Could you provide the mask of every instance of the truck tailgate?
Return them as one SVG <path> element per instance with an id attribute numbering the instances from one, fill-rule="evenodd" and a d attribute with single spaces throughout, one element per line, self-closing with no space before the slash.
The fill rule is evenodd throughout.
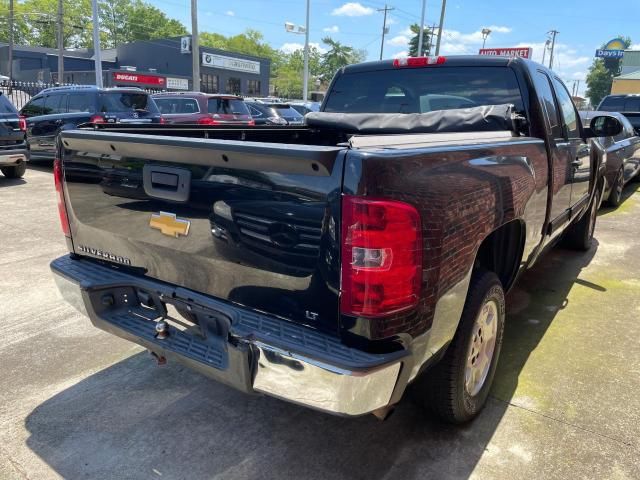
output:
<path id="1" fill-rule="evenodd" d="M 344 149 L 337 147 L 261 143 L 75 130 L 62 133 L 65 194 L 75 253 L 121 265 L 131 271 L 333 333 L 338 332 L 339 251 L 338 232 Z"/>

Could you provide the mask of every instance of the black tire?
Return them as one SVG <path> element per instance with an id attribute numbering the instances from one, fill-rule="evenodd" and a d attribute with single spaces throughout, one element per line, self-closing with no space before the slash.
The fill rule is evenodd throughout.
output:
<path id="1" fill-rule="evenodd" d="M 564 244 L 569 248 L 582 251 L 586 251 L 590 249 L 592 244 L 597 217 L 597 212 L 600 201 L 600 191 L 596 191 L 588 210 L 577 223 L 570 226 L 565 233 Z"/>
<path id="2" fill-rule="evenodd" d="M 26 163 L 21 161 L 18 165 L 9 167 L 1 167 L 0 170 L 5 177 L 14 179 L 23 177 L 26 171 Z"/>
<path id="3" fill-rule="evenodd" d="M 622 166 L 617 173 L 608 198 L 606 204 L 612 207 L 617 207 L 621 204 L 622 200 L 622 194 L 624 187 L 624 172 Z"/>
<path id="4" fill-rule="evenodd" d="M 485 405 L 493 380 L 501 348 L 504 330 L 505 308 L 504 292 L 501 283 L 495 273 L 484 270 L 478 270 L 473 274 L 463 312 L 454 338 L 441 361 L 425 374 L 423 386 L 428 408 L 441 419 L 447 423 L 460 424 L 470 421 L 477 416 Z M 472 340 L 475 346 L 481 336 L 476 335 L 476 321 L 484 308 L 494 301 L 497 315 L 496 324 L 495 343 L 486 376 L 476 387 L 477 391 L 469 392 L 465 382 L 467 360 L 472 353 Z"/>

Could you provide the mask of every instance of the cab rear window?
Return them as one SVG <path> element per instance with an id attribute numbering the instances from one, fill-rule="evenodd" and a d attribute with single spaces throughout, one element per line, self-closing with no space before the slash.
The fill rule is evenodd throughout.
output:
<path id="1" fill-rule="evenodd" d="M 394 69 L 347 73 L 338 77 L 326 101 L 324 111 L 331 112 L 358 113 L 425 113 L 429 111 L 502 104 L 514 104 L 517 110 L 523 110 L 523 101 L 514 71 L 505 67 L 435 67 L 428 68 Z"/>
<path id="2" fill-rule="evenodd" d="M 640 96 L 607 96 L 602 102 L 598 108 L 601 111 L 624 112 L 640 112 Z"/>

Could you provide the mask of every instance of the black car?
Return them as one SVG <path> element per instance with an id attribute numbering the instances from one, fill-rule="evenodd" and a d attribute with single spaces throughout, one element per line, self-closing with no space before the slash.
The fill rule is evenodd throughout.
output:
<path id="1" fill-rule="evenodd" d="M 256 125 L 302 125 L 304 122 L 304 116 L 302 115 L 288 104 L 277 103 L 269 104 L 257 102 L 246 102 L 249 108 Z"/>
<path id="2" fill-rule="evenodd" d="M 618 112 L 622 113 L 631 122 L 636 133 L 640 135 L 640 94 L 616 94 L 614 95 L 608 95 L 602 100 L 597 108 L 597 111 Z"/>
<path id="3" fill-rule="evenodd" d="M 617 207 L 622 202 L 622 193 L 625 185 L 640 173 L 640 138 L 625 115 L 617 112 L 611 112 L 606 115 L 616 118 L 622 124 L 623 128 L 621 132 L 614 136 L 606 136 L 599 139 L 606 150 L 606 188 L 603 198 L 609 206 Z M 584 124 L 588 125 L 592 118 L 603 114 L 596 111 L 581 111 L 580 115 Z"/>
<path id="4" fill-rule="evenodd" d="M 162 123 L 160 112 L 150 94 L 137 88 L 125 88 L 101 89 L 94 86 L 71 86 L 67 87 L 57 87 L 46 89 L 35 96 L 23 107 L 20 113 L 26 118 L 28 139 L 34 157 L 53 159 L 55 155 L 55 139 L 60 131 L 74 128 L 83 123 Z"/>
<path id="5" fill-rule="evenodd" d="M 12 178 L 19 178 L 24 175 L 26 168 L 26 163 L 30 158 L 29 146 L 26 137 L 26 128 L 24 119 L 20 118 L 17 110 L 8 98 L 0 91 L 0 170 L 5 177 Z"/>

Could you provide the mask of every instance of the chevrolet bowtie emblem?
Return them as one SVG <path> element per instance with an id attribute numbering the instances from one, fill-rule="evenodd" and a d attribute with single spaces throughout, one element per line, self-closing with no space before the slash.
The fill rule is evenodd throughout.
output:
<path id="1" fill-rule="evenodd" d="M 156 214 L 152 214 L 149 225 L 152 228 L 160 230 L 162 234 L 178 238 L 181 235 L 185 236 L 188 235 L 190 225 L 190 221 L 177 218 L 175 214 L 162 211 Z"/>

